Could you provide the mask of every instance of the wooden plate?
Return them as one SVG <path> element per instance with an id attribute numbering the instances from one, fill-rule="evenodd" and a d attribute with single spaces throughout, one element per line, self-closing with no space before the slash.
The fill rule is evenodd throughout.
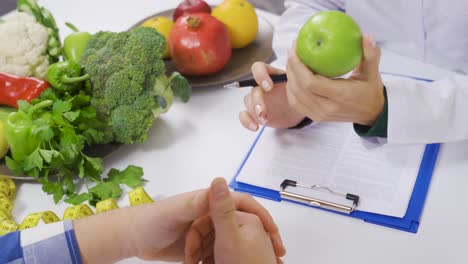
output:
<path id="1" fill-rule="evenodd" d="M 188 77 L 188 79 L 193 88 L 204 87 L 218 87 L 250 75 L 251 64 L 257 61 L 269 62 L 273 55 L 272 45 L 273 33 L 273 26 L 265 19 L 259 16 L 258 18 L 259 28 L 255 41 L 247 47 L 240 49 L 234 49 L 233 52 L 232 57 L 223 70 L 211 76 L 203 77 Z M 172 16 L 174 9 L 170 9 L 153 15 L 142 20 L 133 26 L 132 28 L 140 26 L 146 20 L 159 16 L 164 16 L 172 19 Z M 166 65 L 169 74 L 177 69 L 171 60 L 166 60 Z"/>

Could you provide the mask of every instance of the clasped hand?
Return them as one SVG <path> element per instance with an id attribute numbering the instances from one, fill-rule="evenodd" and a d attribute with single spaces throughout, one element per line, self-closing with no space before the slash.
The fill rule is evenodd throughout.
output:
<path id="1" fill-rule="evenodd" d="M 187 263 L 219 263 L 228 264 L 232 263 L 261 264 L 282 263 L 280 257 L 285 256 L 285 250 L 277 227 L 268 211 L 249 195 L 230 192 L 224 179 L 218 178 L 213 181 L 210 188 L 182 194 L 149 204 L 133 207 L 124 208 L 74 221 L 75 233 L 84 263 L 112 263 L 126 258 L 135 257 L 145 260 L 174 261 L 183 261 Z"/>

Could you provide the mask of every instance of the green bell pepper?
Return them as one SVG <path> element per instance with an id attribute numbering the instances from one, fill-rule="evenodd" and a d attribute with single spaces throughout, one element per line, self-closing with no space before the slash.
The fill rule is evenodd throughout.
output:
<path id="1" fill-rule="evenodd" d="M 0 107 L 0 122 L 5 123 L 7 121 L 9 114 L 10 114 L 17 111 L 17 109 L 9 107 Z"/>
<path id="2" fill-rule="evenodd" d="M 84 52 L 91 37 L 91 34 L 88 32 L 81 32 L 72 24 L 67 21 L 66 26 L 73 30 L 74 32 L 66 37 L 64 41 L 64 55 L 67 60 L 72 60 L 79 63 L 82 56 Z"/>
<path id="3" fill-rule="evenodd" d="M 7 153 L 9 149 L 9 148 L 5 133 L 4 124 L 5 123 L 7 119 L 9 114 L 16 111 L 16 109 L 12 108 L 0 107 L 0 159 L 3 159 Z"/>
<path id="4" fill-rule="evenodd" d="M 78 63 L 72 60 L 70 61 L 65 61 L 56 63 L 49 66 L 48 71 L 48 80 L 51 86 L 56 90 L 60 92 L 67 92 L 71 93 L 75 91 L 79 88 L 81 83 L 89 78 L 89 74 L 81 75 L 81 69 Z"/>
<path id="5" fill-rule="evenodd" d="M 36 129 L 40 129 L 38 124 L 34 122 L 37 118 L 36 112 L 53 105 L 53 101 L 49 100 L 45 100 L 33 106 L 26 104 L 20 104 L 20 109 L 16 112 L 9 114 L 4 126 L 6 138 L 13 158 L 17 163 L 21 163 L 34 151 L 38 148 L 41 142 L 38 138 L 33 136 L 33 131 Z"/>

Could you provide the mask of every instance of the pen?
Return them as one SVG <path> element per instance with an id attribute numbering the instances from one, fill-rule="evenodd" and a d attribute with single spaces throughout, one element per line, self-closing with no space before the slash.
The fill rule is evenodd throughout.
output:
<path id="1" fill-rule="evenodd" d="M 255 79 L 250 79 L 246 80 L 243 80 L 236 82 L 231 83 L 223 86 L 225 87 L 223 88 L 239 88 L 246 87 L 257 86 L 258 85 Z M 285 74 L 282 74 L 278 75 L 272 75 L 270 76 L 273 82 L 274 83 L 287 82 L 287 75 Z"/>

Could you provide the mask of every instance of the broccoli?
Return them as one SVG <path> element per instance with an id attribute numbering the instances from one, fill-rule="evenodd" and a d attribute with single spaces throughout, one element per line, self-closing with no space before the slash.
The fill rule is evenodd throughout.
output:
<path id="1" fill-rule="evenodd" d="M 116 33 L 110 32 L 99 32 L 92 36 L 84 53 L 81 62 L 84 72 L 90 75 L 90 79 L 86 87 L 90 87 L 91 99 L 91 104 L 95 109 L 99 120 L 109 125 L 111 131 L 100 143 L 117 142 L 127 144 L 138 142 L 144 142 L 148 137 L 148 130 L 152 125 L 156 116 L 166 111 L 172 103 L 174 93 L 185 102 L 189 99 L 191 92 L 191 87 L 185 78 L 177 72 L 173 73 L 171 77 L 167 77 L 165 64 L 162 58 L 166 47 L 166 42 L 163 36 L 152 28 L 140 27 L 127 32 Z"/>

